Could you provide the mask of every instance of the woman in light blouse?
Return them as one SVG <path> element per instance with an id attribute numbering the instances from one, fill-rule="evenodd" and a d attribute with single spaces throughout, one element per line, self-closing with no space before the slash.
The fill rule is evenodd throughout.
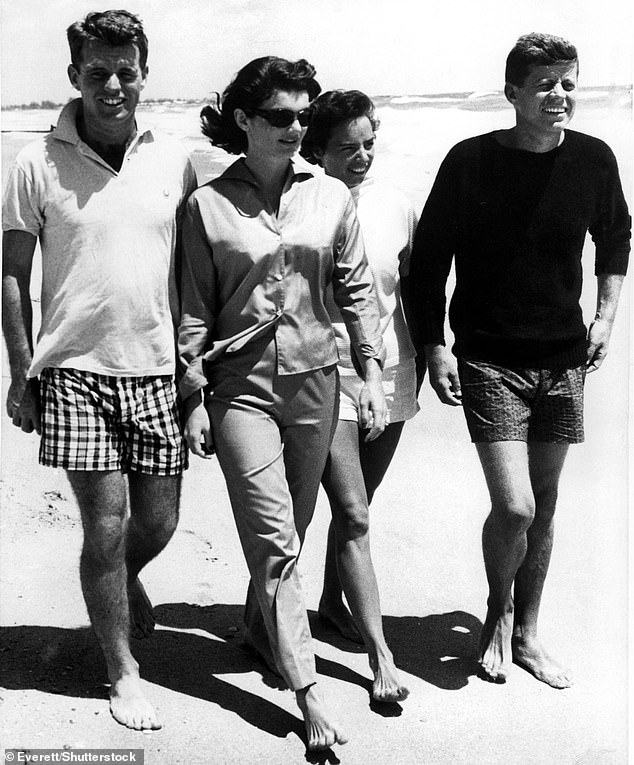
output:
<path id="1" fill-rule="evenodd" d="M 202 111 L 203 131 L 213 144 L 235 154 L 245 153 L 220 176 L 191 194 L 183 226 L 182 316 L 178 347 L 185 370 L 180 387 L 185 406 L 185 437 L 193 454 L 206 457 L 214 448 L 224 474 L 240 540 L 251 577 L 245 610 L 246 639 L 294 691 L 305 722 L 309 750 L 347 741 L 341 727 L 331 719 L 317 687 L 312 641 L 296 561 L 311 517 L 337 417 L 338 389 L 337 352 L 333 329 L 324 301 L 329 284 L 350 333 L 356 361 L 364 379 L 359 406 L 372 438 L 381 434 L 385 423 L 385 403 L 381 382 L 382 346 L 376 301 L 353 203 L 344 184 L 293 163 L 307 124 L 309 103 L 319 92 L 313 67 L 304 60 L 293 62 L 270 56 L 254 60 L 241 69 L 223 94 L 221 104 Z"/>

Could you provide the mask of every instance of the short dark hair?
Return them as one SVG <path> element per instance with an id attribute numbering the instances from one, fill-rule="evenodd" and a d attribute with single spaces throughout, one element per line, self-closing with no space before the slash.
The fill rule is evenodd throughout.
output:
<path id="1" fill-rule="evenodd" d="M 100 12 L 89 12 L 84 19 L 73 23 L 67 28 L 67 38 L 70 49 L 72 65 L 77 69 L 80 68 L 84 43 L 90 40 L 97 40 L 112 46 L 119 46 L 135 44 L 139 51 L 139 58 L 141 69 L 146 68 L 148 52 L 148 42 L 140 19 L 135 15 L 125 10 L 108 10 Z"/>
<path id="2" fill-rule="evenodd" d="M 305 58 L 293 62 L 274 56 L 266 56 L 253 60 L 240 69 L 224 92 L 221 99 L 216 93 L 216 102 L 203 108 L 200 114 L 202 133 L 210 139 L 212 144 L 234 154 L 245 153 L 248 144 L 246 133 L 235 123 L 234 110 L 240 108 L 249 116 L 278 90 L 293 92 L 306 91 L 311 101 L 319 94 L 321 88 L 315 77 L 315 69 Z"/>
<path id="3" fill-rule="evenodd" d="M 505 77 L 505 82 L 521 87 L 524 83 L 532 68 L 559 62 L 578 62 L 578 56 L 576 47 L 568 41 L 560 37 L 543 33 L 530 33 L 520 37 L 508 55 L 506 62 Z"/>
<path id="4" fill-rule="evenodd" d="M 335 128 L 342 123 L 365 116 L 368 118 L 374 131 L 378 129 L 380 122 L 375 116 L 375 108 L 371 99 L 363 92 L 356 90 L 333 90 L 324 93 L 317 98 L 311 106 L 311 114 L 308 129 L 304 138 L 300 152 L 310 163 L 317 164 L 318 160 L 315 150 L 325 151 L 329 140 Z"/>

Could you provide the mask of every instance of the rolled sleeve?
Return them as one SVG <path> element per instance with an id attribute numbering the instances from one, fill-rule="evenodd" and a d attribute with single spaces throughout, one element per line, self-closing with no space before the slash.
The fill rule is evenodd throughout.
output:
<path id="1" fill-rule="evenodd" d="M 385 360 L 385 350 L 382 339 L 379 320 L 379 312 L 372 274 L 368 264 L 364 249 L 363 241 L 352 198 L 350 197 L 342 217 L 335 253 L 335 263 L 332 282 L 334 299 L 341 313 L 350 337 L 352 348 L 360 362 L 374 357 L 382 367 Z"/>

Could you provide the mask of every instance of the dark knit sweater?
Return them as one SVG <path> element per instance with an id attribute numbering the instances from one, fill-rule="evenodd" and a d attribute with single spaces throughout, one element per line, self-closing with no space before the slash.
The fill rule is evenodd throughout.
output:
<path id="1" fill-rule="evenodd" d="M 456 340 L 454 348 L 456 355 L 503 365 L 549 368 L 579 366 L 586 358 L 586 332 L 579 303 L 582 284 L 582 250 L 588 230 L 596 247 L 595 274 L 626 274 L 630 235 L 630 220 L 613 153 L 603 141 L 568 129 L 561 146 L 544 154 L 502 147 L 491 133 L 462 141 L 450 151 L 440 168 L 417 229 L 411 262 L 408 307 L 415 325 L 416 345 L 444 343 L 445 288 L 452 260 L 455 256 L 456 284 L 449 311 L 450 324 Z"/>

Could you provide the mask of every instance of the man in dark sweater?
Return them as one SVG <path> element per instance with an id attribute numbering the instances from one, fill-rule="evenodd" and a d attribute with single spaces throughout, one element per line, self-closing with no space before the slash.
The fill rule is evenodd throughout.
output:
<path id="1" fill-rule="evenodd" d="M 478 660 L 486 679 L 503 683 L 513 661 L 541 680 L 558 689 L 572 685 L 572 675 L 548 654 L 537 638 L 537 616 L 553 543 L 553 520 L 559 479 L 569 444 L 583 441 L 583 386 L 586 372 L 595 371 L 605 358 L 629 253 L 630 221 L 613 153 L 602 141 L 567 129 L 575 108 L 578 69 L 577 50 L 569 42 L 549 35 L 533 34 L 520 38 L 507 58 L 505 95 L 516 111 L 516 127 L 469 139 L 456 145 L 444 160 L 421 217 L 414 244 L 406 300 L 418 350 L 427 356 L 430 382 L 443 404 L 462 405 L 481 462 L 493 506 L 483 528 L 483 550 L 489 588 L 488 610 L 480 638 Z M 582 286 L 581 254 L 587 231 L 596 247 L 597 311 L 588 330 L 584 326 L 579 300 Z M 455 257 L 456 285 L 449 311 L 458 365 L 444 345 L 445 283 Z"/>

